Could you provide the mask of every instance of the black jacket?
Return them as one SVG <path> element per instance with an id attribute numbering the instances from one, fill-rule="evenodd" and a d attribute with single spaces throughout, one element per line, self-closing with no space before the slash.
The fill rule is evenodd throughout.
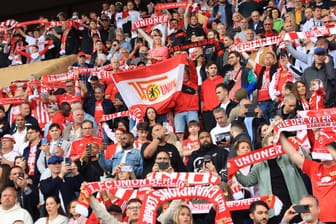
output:
<path id="1" fill-rule="evenodd" d="M 224 149 L 216 147 L 218 146 L 211 144 L 207 147 L 201 146 L 199 150 L 194 151 L 189 158 L 187 166 L 188 171 L 191 172 L 199 172 L 202 166 L 203 160 L 204 162 L 204 157 L 205 155 L 209 155 L 211 156 L 211 160 L 215 166 L 218 173 L 221 177 L 222 181 L 227 181 L 227 165 L 228 151 Z"/>

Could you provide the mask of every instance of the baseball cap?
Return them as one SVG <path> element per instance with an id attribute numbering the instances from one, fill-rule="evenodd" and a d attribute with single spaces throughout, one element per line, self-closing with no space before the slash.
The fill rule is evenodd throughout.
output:
<path id="1" fill-rule="evenodd" d="M 1 139 L 2 140 L 9 140 L 12 141 L 15 145 L 16 142 L 13 136 L 9 134 L 5 134 Z"/>
<path id="2" fill-rule="evenodd" d="M 63 157 L 59 156 L 53 156 L 49 158 L 47 162 L 49 163 L 47 164 L 54 164 L 58 163 L 63 162 Z"/>
<path id="3" fill-rule="evenodd" d="M 314 54 L 326 54 L 326 49 L 324 48 L 319 47 L 314 49 Z"/>
<path id="4" fill-rule="evenodd" d="M 78 52 L 77 56 L 79 57 L 86 56 L 85 52 L 81 51 L 79 52 Z"/>

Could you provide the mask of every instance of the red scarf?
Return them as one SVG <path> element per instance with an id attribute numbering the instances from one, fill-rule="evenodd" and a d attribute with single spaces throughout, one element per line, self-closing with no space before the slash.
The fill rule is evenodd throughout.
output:
<path id="1" fill-rule="evenodd" d="M 30 150 L 27 162 L 28 168 L 29 169 L 28 174 L 30 176 L 34 176 L 35 163 L 37 151 L 37 145 L 30 145 Z"/>

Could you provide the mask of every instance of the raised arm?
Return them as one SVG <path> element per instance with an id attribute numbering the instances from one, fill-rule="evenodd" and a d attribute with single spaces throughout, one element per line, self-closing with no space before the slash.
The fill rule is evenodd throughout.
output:
<path id="1" fill-rule="evenodd" d="M 256 67 L 256 65 L 257 63 L 252 59 L 250 57 L 246 52 L 242 52 L 242 55 L 245 60 L 247 60 L 247 63 L 251 65 L 253 69 L 254 71 Z"/>
<path id="2" fill-rule="evenodd" d="M 280 136 L 280 141 L 283 149 L 289 156 L 290 158 L 298 167 L 302 169 L 304 161 L 304 157 L 297 152 L 297 151 L 294 147 L 288 140 L 282 132 Z"/>

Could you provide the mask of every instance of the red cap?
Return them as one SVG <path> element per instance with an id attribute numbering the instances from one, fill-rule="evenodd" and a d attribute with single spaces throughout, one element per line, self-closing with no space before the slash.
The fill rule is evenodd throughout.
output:
<path id="1" fill-rule="evenodd" d="M 85 56 L 86 56 L 85 52 L 81 51 L 80 52 L 79 51 L 77 55 L 78 57 Z"/>

